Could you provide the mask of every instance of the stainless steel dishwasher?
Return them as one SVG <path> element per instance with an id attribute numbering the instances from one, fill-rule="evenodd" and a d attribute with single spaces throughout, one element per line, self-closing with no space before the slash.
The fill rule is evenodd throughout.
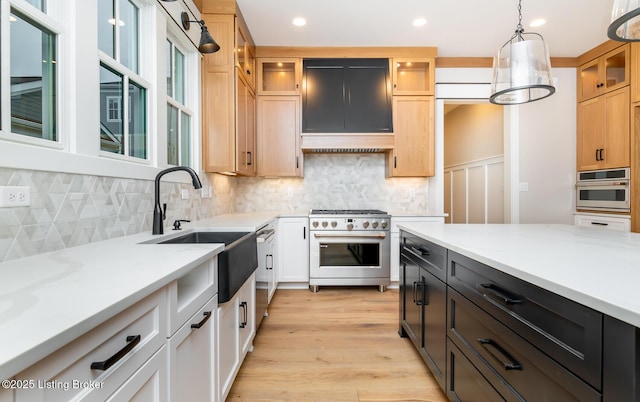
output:
<path id="1" fill-rule="evenodd" d="M 263 318 L 268 315 L 267 309 L 270 301 L 275 291 L 274 264 L 274 242 L 276 237 L 275 220 L 257 230 L 257 243 L 258 265 L 256 272 L 256 328 L 257 330 Z"/>

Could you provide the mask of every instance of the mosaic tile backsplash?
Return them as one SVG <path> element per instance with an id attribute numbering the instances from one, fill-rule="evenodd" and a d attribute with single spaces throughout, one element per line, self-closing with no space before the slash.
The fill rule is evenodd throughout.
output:
<path id="1" fill-rule="evenodd" d="M 304 211 L 314 208 L 372 208 L 393 211 L 425 211 L 427 207 L 427 178 L 402 178 L 386 179 L 384 175 L 384 154 L 311 154 L 305 155 L 304 178 L 273 179 L 230 177 L 214 174 L 200 175 L 204 185 L 213 187 L 212 198 L 204 198 L 188 184 L 161 182 L 162 202 L 168 203 L 166 225 L 177 219 L 198 220 L 225 213 L 267 210 L 278 211 Z M 0 261 L 4 261 L 151 230 L 154 195 L 154 182 L 150 180 L 138 180 L 97 176 L 0 168 L 0 185 L 29 186 L 31 190 L 31 207 L 0 208 Z M 181 189 L 189 189 L 190 199 L 181 200 Z"/>

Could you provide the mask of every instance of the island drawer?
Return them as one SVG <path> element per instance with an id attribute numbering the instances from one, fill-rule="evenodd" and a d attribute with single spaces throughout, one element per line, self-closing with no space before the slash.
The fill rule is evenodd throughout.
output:
<path id="1" fill-rule="evenodd" d="M 402 236 L 401 253 L 411 258 L 433 275 L 444 282 L 446 281 L 447 253 L 447 249 L 431 242 L 403 231 Z"/>
<path id="2" fill-rule="evenodd" d="M 533 400 L 594 402 L 601 401 L 601 394 L 561 365 L 543 353 L 500 322 L 486 313 L 455 291 L 451 289 L 448 295 L 449 316 L 448 336 L 463 352 L 480 373 L 493 385 L 500 394 L 508 400 Z"/>
<path id="3" fill-rule="evenodd" d="M 126 382 L 165 344 L 167 335 L 167 299 L 165 289 L 161 289 L 101 324 L 22 372 L 15 376 L 15 380 L 31 381 L 28 386 L 16 390 L 15 401 L 37 401 L 104 400 Z"/>
<path id="4" fill-rule="evenodd" d="M 526 282 L 449 250 L 448 284 L 485 311 L 597 389 L 602 389 L 602 314 L 580 304 Z"/>
<path id="5" fill-rule="evenodd" d="M 466 401 L 501 402 L 505 400 L 484 376 L 480 375 L 473 365 L 452 341 L 448 338 L 447 343 L 448 362 L 447 367 L 447 388 L 446 392 L 448 397 L 451 401 Z"/>

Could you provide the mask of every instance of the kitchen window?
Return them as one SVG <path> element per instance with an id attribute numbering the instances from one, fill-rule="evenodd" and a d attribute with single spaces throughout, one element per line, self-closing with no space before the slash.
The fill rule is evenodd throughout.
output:
<path id="1" fill-rule="evenodd" d="M 174 165 L 191 166 L 192 159 L 191 156 L 191 124 L 193 112 L 186 105 L 186 79 L 185 75 L 186 63 L 185 51 L 180 48 L 175 41 L 167 38 L 166 45 L 167 97 L 167 164 Z"/>
<path id="2" fill-rule="evenodd" d="M 147 95 L 149 84 L 139 75 L 140 23 L 140 9 L 132 0 L 98 0 L 98 41 L 100 64 L 100 151 L 142 159 L 148 159 L 147 113 Z"/>
<path id="3" fill-rule="evenodd" d="M 30 1 L 37 9 L 26 3 L 14 8 L 5 2 L 1 3 L 3 11 L 10 10 L 6 15 L 4 12 L 0 20 L 2 25 L 1 34 L 9 37 L 8 48 L 0 48 L 3 58 L 0 69 L 8 67 L 9 72 L 8 77 L 0 80 L 0 101 L 2 105 L 0 116 L 0 127 L 3 133 L 12 136 L 17 136 L 17 140 L 28 142 L 32 140 L 53 143 L 59 142 L 57 125 L 58 117 L 58 82 L 57 45 L 58 35 L 52 27 L 55 23 L 43 13 L 45 1 Z M 5 47 L 7 42 L 3 40 Z"/>

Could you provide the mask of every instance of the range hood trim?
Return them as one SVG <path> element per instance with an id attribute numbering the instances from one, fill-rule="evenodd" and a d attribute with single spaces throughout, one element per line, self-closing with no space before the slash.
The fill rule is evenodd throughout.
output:
<path id="1" fill-rule="evenodd" d="M 378 134 L 374 133 L 356 133 L 352 134 L 334 133 L 327 133 L 323 134 L 301 134 L 301 148 L 304 153 L 381 153 L 390 151 L 395 148 L 395 135 L 391 133 Z"/>

